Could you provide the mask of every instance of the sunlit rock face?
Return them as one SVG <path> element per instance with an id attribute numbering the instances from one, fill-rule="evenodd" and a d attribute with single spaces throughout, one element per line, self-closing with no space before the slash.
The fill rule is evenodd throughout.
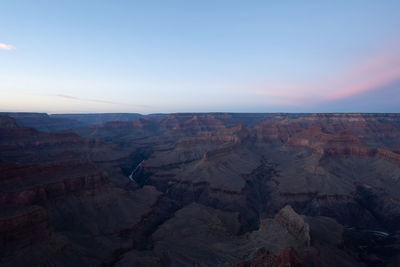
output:
<path id="1" fill-rule="evenodd" d="M 49 116 L 45 114 L 9 114 L 0 115 L 0 266 L 285 266 L 398 266 L 400 219 L 400 114 L 240 114 L 218 113 L 194 114 L 188 113 L 151 116 L 119 114 L 59 116 Z"/>

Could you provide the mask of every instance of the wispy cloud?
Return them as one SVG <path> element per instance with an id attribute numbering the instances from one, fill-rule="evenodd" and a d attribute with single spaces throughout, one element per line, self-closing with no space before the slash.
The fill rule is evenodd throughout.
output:
<path id="1" fill-rule="evenodd" d="M 108 104 L 117 105 L 133 106 L 137 106 L 145 108 L 151 108 L 151 106 L 143 105 L 133 105 L 126 103 L 117 102 L 111 101 L 102 100 L 98 99 L 86 98 L 82 98 L 74 96 L 62 94 L 53 94 L 49 96 L 67 99 L 72 100 L 82 101 L 91 102 Z"/>
<path id="2" fill-rule="evenodd" d="M 3 50 L 15 50 L 16 48 L 15 46 L 2 43 L 0 43 L 0 49 Z"/>
<path id="3" fill-rule="evenodd" d="M 114 101 L 108 101 L 96 99 L 86 98 L 82 98 L 68 95 L 60 94 L 55 94 L 51 96 L 62 98 L 74 100 L 83 101 L 93 102 L 102 103 L 113 104 L 120 105 L 124 103 L 112 102 Z"/>

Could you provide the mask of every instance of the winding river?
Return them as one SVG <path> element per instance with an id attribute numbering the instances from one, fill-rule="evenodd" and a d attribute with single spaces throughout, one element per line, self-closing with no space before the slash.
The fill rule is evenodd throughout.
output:
<path id="1" fill-rule="evenodd" d="M 128 176 L 130 180 L 134 181 L 135 182 L 136 182 L 133 177 L 137 170 L 141 165 L 144 161 L 143 159 L 133 170 L 129 176 Z"/>

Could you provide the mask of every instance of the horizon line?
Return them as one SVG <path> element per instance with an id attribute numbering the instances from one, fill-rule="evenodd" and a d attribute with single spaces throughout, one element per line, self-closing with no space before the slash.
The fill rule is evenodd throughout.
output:
<path id="1" fill-rule="evenodd" d="M 191 112 L 187 111 L 183 112 L 160 112 L 150 113 L 128 112 L 93 112 L 61 113 L 41 112 L 31 111 L 33 112 L 27 111 L 0 111 L 0 115 L 3 114 L 35 114 L 58 115 L 94 115 L 117 114 L 134 114 L 146 116 L 153 115 L 160 115 L 183 114 L 400 114 L 400 112 L 341 112 L 232 112 L 228 111 L 208 112 Z"/>

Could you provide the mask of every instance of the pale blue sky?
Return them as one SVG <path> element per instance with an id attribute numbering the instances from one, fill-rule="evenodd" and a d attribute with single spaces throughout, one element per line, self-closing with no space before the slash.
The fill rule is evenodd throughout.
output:
<path id="1" fill-rule="evenodd" d="M 400 81 L 400 1 L 329 1 L 269 1 L 57 1 L 0 1 L 0 111 L 40 111 L 52 113 L 69 112 L 207 112 L 211 111 L 258 112 L 400 112 Z"/>

